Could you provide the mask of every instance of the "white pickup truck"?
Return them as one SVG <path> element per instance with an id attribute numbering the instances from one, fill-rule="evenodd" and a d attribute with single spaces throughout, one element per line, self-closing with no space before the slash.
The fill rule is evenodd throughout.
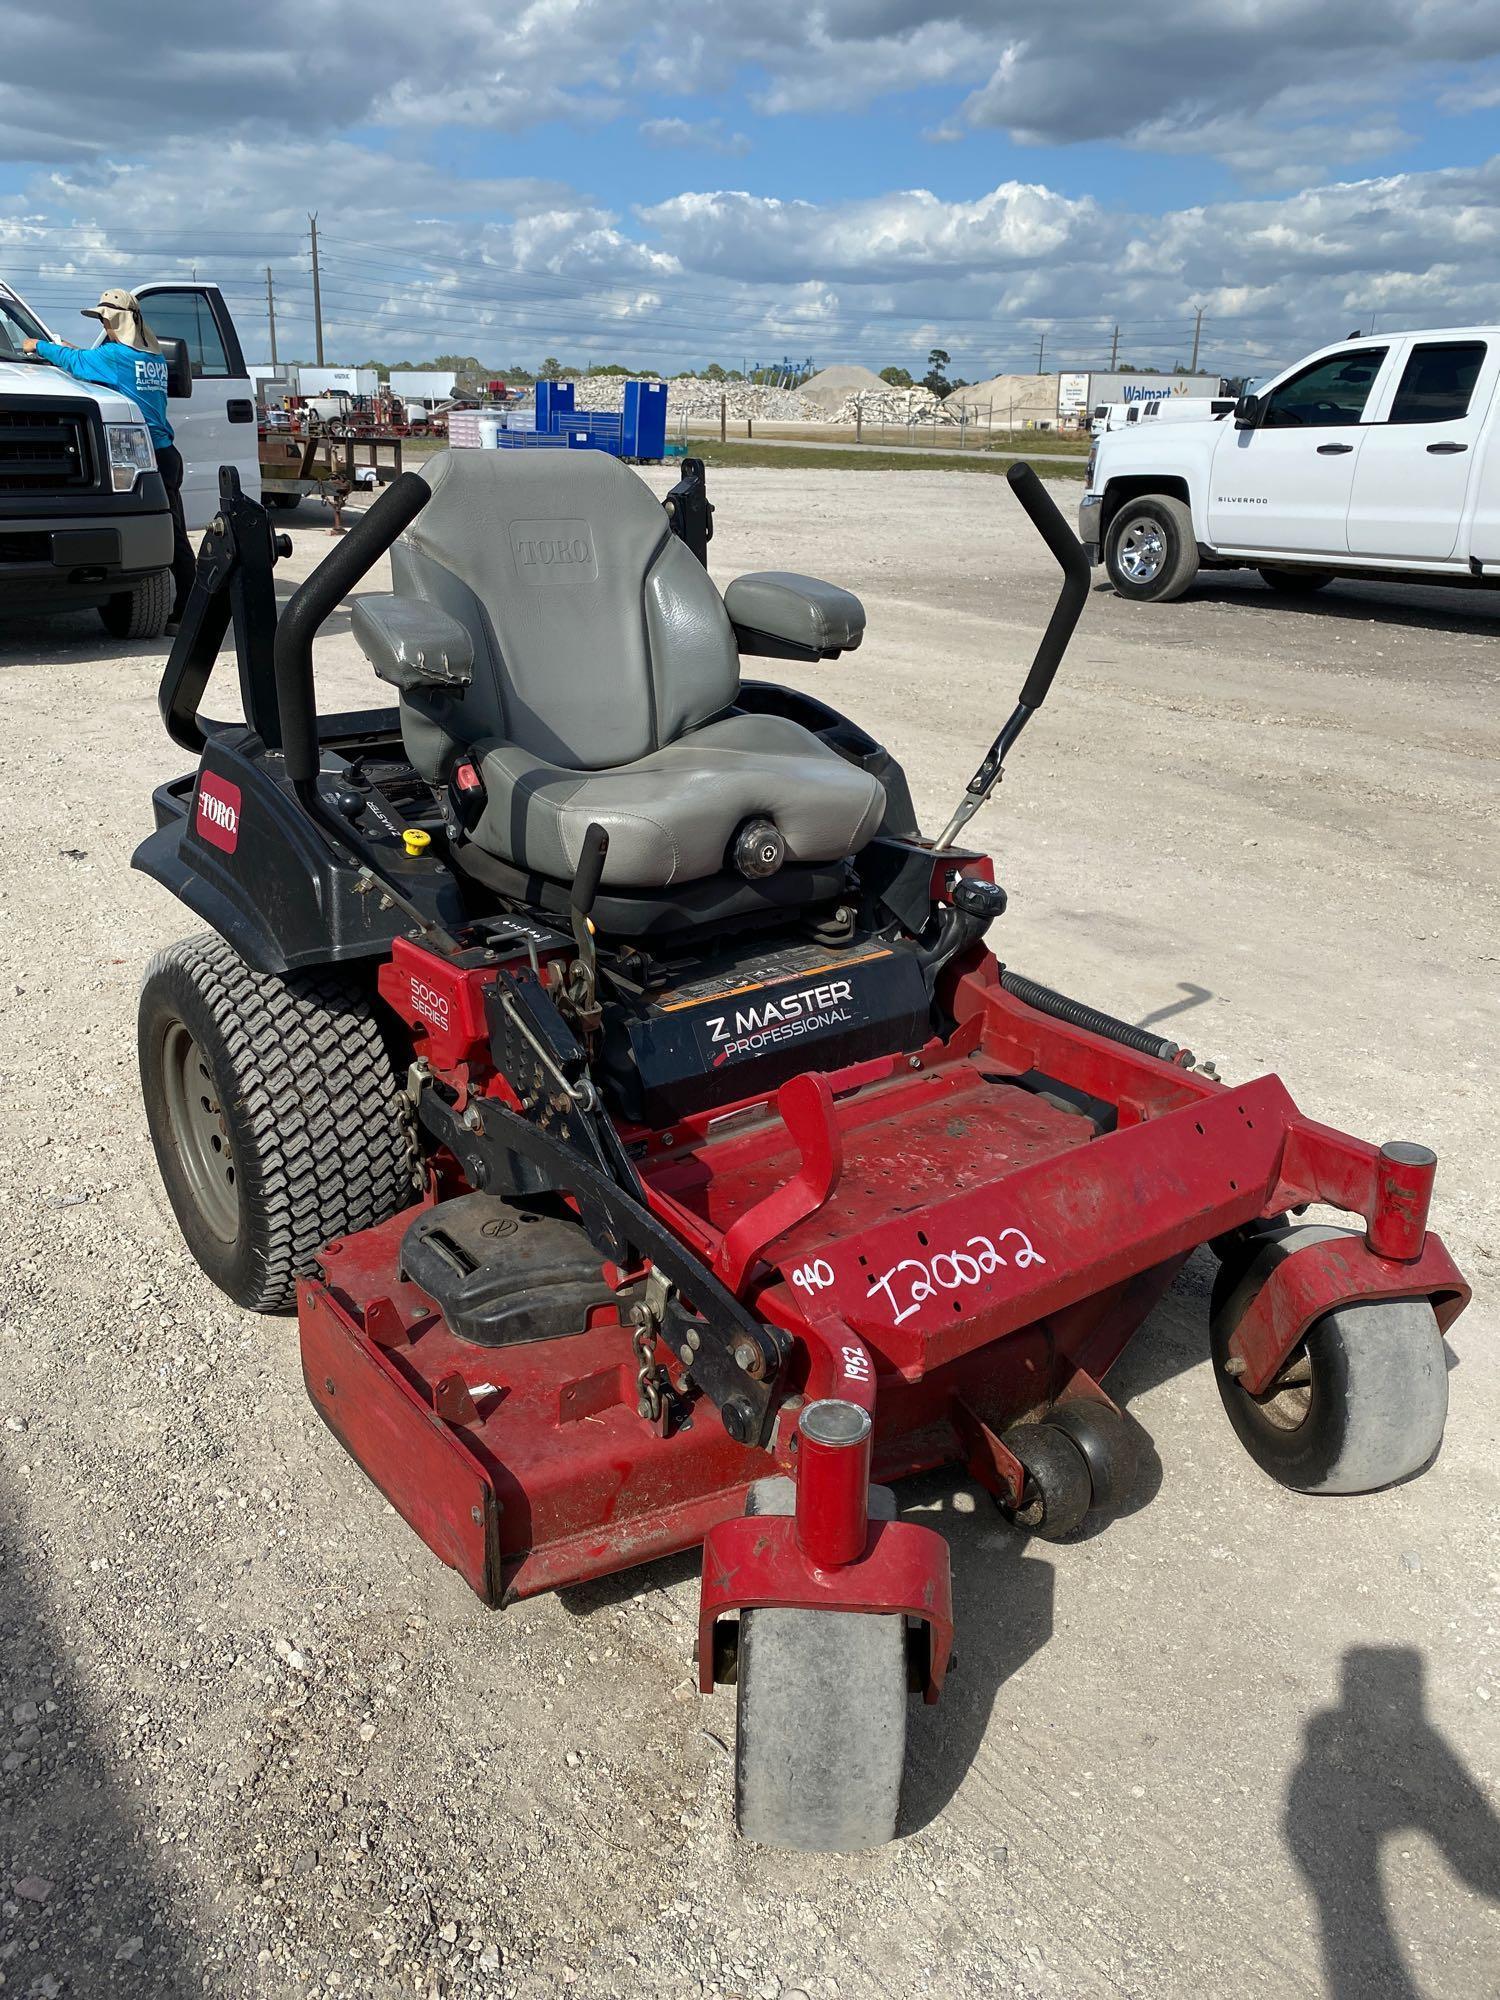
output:
<path id="1" fill-rule="evenodd" d="M 1276 589 L 1305 594 L 1340 576 L 1464 583 L 1500 582 L 1500 328 L 1454 329 L 1352 338 L 1302 360 L 1220 415 L 1201 404 L 1201 420 L 1108 429 L 1094 441 L 1080 516 L 1080 536 L 1122 596 L 1148 602 L 1180 597 L 1201 568 L 1254 567 Z"/>
<path id="2" fill-rule="evenodd" d="M 76 378 L 23 352 L 23 340 L 55 337 L 18 294 L 0 282 L 0 616 L 20 606 L 29 611 L 97 606 L 107 630 L 121 638 L 160 636 L 170 613 L 172 534 L 165 493 L 138 405 L 123 395 Z M 246 492 L 259 497 L 258 441 L 253 393 L 232 319 L 217 286 L 165 280 L 134 288 L 169 360 L 169 416 L 184 463 L 183 506 L 190 534 L 205 527 L 217 509 L 220 465 L 234 464 Z M 88 345 L 98 322 L 81 322 L 76 344 Z"/>

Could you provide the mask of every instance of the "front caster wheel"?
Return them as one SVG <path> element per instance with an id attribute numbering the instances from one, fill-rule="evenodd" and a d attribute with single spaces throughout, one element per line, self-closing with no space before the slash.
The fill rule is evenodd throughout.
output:
<path id="1" fill-rule="evenodd" d="M 1060 1541 L 1081 1526 L 1094 1497 L 1087 1457 L 1077 1441 L 1050 1420 L 1035 1424 L 1018 1424 L 1004 1433 L 1003 1441 L 1028 1473 L 1023 1505 L 1011 1518 L 1040 1538 Z"/>
<path id="2" fill-rule="evenodd" d="M 764 1607 L 744 1614 L 740 1622 L 737 1682 L 736 1816 L 742 1835 L 769 1848 L 846 1853 L 878 1847 L 894 1837 L 905 1755 L 908 1690 L 905 1619 L 898 1615 Z"/>
<path id="3" fill-rule="evenodd" d="M 1328 1312 L 1315 1322 L 1264 1394 L 1252 1397 L 1228 1370 L 1230 1338 L 1264 1273 L 1262 1258 L 1299 1248 L 1313 1231 L 1294 1229 L 1257 1257 L 1235 1283 L 1226 1265 L 1216 1299 L 1210 1336 L 1216 1382 L 1232 1427 L 1257 1465 L 1287 1487 L 1307 1493 L 1350 1494 L 1378 1490 L 1417 1473 L 1435 1454 L 1441 1442 L 1447 1407 L 1447 1378 L 1442 1339 L 1430 1304 L 1424 1300 L 1355 1302 Z M 1336 1237 L 1350 1232 L 1319 1228 L 1317 1237 Z"/>

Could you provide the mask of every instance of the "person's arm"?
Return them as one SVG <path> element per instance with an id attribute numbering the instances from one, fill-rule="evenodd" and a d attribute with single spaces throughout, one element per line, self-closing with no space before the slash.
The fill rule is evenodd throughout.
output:
<path id="1" fill-rule="evenodd" d="M 82 349 L 51 341 L 39 341 L 29 337 L 22 342 L 24 350 L 57 367 L 78 379 L 112 387 L 117 385 L 117 372 L 101 349 Z"/>

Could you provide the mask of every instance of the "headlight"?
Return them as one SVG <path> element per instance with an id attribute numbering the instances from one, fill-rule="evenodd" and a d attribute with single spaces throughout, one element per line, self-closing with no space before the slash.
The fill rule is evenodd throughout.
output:
<path id="1" fill-rule="evenodd" d="M 1094 480 L 1098 455 L 1098 445 L 1097 440 L 1090 447 L 1087 460 L 1085 490 L 1091 493 L 1094 489 Z"/>
<path id="2" fill-rule="evenodd" d="M 140 474 L 152 470 L 155 462 L 148 432 L 144 427 L 132 424 L 110 424 L 106 427 L 114 491 L 122 493 L 132 490 Z"/>

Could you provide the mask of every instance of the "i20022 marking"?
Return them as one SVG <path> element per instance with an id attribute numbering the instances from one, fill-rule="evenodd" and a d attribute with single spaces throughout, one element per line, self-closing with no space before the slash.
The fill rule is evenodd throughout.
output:
<path id="1" fill-rule="evenodd" d="M 921 1305 L 941 1291 L 957 1291 L 1002 1268 L 1029 1269 L 1033 1264 L 1045 1266 L 1048 1260 L 1021 1228 L 1012 1225 L 999 1230 L 998 1243 L 979 1233 L 968 1238 L 962 1246 L 934 1253 L 930 1258 L 902 1258 L 880 1277 L 869 1278 L 871 1300 L 883 1293 L 892 1310 L 892 1325 L 899 1325 L 916 1313 Z M 825 1258 L 793 1268 L 787 1275 L 799 1289 L 811 1294 L 829 1287 L 835 1282 L 835 1272 Z M 1008 1257 L 997 1246 L 1009 1242 L 1017 1244 Z"/>

